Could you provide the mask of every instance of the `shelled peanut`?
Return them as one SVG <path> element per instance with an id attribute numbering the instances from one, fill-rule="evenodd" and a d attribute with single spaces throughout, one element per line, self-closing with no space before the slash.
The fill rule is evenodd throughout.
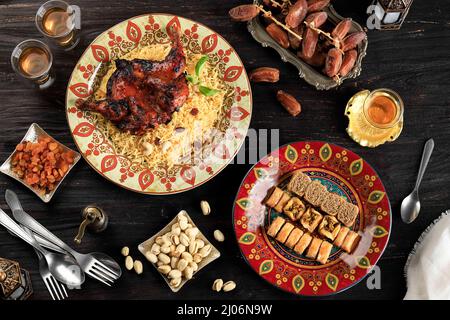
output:
<path id="1" fill-rule="evenodd" d="M 190 224 L 184 210 L 177 215 L 177 222 L 171 226 L 172 230 L 156 238 L 149 251 L 144 254 L 147 260 L 156 265 L 159 272 L 168 278 L 170 286 L 176 288 L 180 286 L 183 280 L 190 280 L 197 271 L 201 262 L 211 254 L 212 246 L 200 238 L 200 233 L 199 229 Z"/>
<path id="2" fill-rule="evenodd" d="M 70 167 L 74 162 L 74 153 L 66 150 L 50 137 L 40 137 L 37 142 L 24 141 L 17 145 L 11 163 L 11 168 L 14 173 L 27 184 L 43 194 L 48 193 L 55 189 L 59 181 L 61 181 L 68 171 Z"/>
<path id="3" fill-rule="evenodd" d="M 249 21 L 261 13 L 266 31 L 282 48 L 293 50 L 300 59 L 336 81 L 341 77 L 348 75 L 354 67 L 358 58 L 358 45 L 367 38 L 364 31 L 349 33 L 352 26 L 352 20 L 348 18 L 343 20 L 334 26 L 329 21 L 327 13 L 323 10 L 329 5 L 330 0 L 299 0 L 295 1 L 281 0 L 264 0 L 261 5 L 252 4 L 242 5 L 229 11 L 231 18 L 236 21 Z"/>

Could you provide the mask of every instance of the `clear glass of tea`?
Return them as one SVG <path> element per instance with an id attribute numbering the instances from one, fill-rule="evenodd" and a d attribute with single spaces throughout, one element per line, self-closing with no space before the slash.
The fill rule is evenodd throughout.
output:
<path id="1" fill-rule="evenodd" d="M 363 110 L 364 115 L 367 121 L 373 126 L 380 129 L 388 129 L 394 127 L 397 123 L 403 119 L 404 105 L 402 99 L 395 91 L 384 88 L 374 90 L 369 94 L 365 100 Z"/>
<path id="2" fill-rule="evenodd" d="M 66 51 L 72 50 L 80 42 L 80 24 L 81 14 L 78 6 L 72 5 L 60 0 L 50 0 L 52 1 L 45 2 L 37 11 L 35 19 L 36 26 L 41 33 L 47 38 L 52 40 Z"/>
<path id="3" fill-rule="evenodd" d="M 32 39 L 28 39 L 18 44 L 14 49 L 11 56 L 11 64 L 14 71 L 23 77 L 32 81 L 41 89 L 46 89 L 52 85 L 54 81 L 54 77 L 51 71 L 53 57 L 49 47 L 41 41 Z"/>

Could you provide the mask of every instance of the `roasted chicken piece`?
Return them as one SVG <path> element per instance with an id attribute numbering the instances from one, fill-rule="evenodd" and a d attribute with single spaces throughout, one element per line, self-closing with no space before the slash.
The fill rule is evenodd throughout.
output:
<path id="1" fill-rule="evenodd" d="M 155 127 L 159 124 L 167 123 L 171 120 L 173 112 L 177 111 L 185 102 L 189 94 L 188 85 L 184 73 L 187 64 L 180 39 L 177 34 L 174 38 L 174 45 L 164 61 L 156 61 L 140 59 L 128 60 L 120 59 L 115 61 L 116 69 L 108 81 L 106 99 L 102 100 L 88 100 L 77 106 L 82 110 L 87 110 L 98 112 L 113 123 L 122 131 L 138 135 L 144 134 L 147 130 Z"/>

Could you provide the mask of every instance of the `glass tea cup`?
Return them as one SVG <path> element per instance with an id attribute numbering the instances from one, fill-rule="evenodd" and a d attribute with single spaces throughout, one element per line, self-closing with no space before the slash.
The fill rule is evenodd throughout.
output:
<path id="1" fill-rule="evenodd" d="M 38 30 L 47 38 L 60 47 L 67 51 L 71 50 L 76 47 L 80 40 L 80 24 L 81 16 L 79 7 L 75 5 L 70 5 L 64 1 L 56 0 L 50 0 L 52 1 L 45 2 L 38 10 L 35 17 L 35 23 Z"/>
<path id="2" fill-rule="evenodd" d="M 53 61 L 53 56 L 48 46 L 40 40 L 28 39 L 18 44 L 14 49 L 11 56 L 11 64 L 14 71 L 24 78 L 30 80 L 40 89 L 45 89 L 51 86 L 55 79 L 51 69 Z"/>
<path id="3" fill-rule="evenodd" d="M 390 129 L 397 125 L 403 118 L 404 108 L 404 104 L 399 94 L 392 90 L 386 88 L 382 88 L 371 91 L 364 102 L 363 109 L 363 113 L 366 120 L 373 127 L 380 129 Z"/>

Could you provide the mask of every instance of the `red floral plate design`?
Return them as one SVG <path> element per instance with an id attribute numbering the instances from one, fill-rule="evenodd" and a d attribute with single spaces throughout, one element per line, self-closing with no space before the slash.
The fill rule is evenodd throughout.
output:
<path id="1" fill-rule="evenodd" d="M 96 171 L 109 180 L 129 190 L 147 194 L 171 194 L 190 190 L 206 182 L 220 172 L 234 157 L 244 141 L 250 123 L 252 108 L 252 98 L 250 86 L 245 69 L 237 53 L 224 38 L 204 25 L 188 19 L 167 14 L 147 14 L 123 21 L 98 36 L 85 51 L 76 65 L 69 81 L 66 97 L 66 112 L 68 123 L 76 145 L 85 159 Z M 219 123 L 219 129 L 232 133 L 234 141 L 230 144 L 220 146 L 223 161 L 206 165 L 163 167 L 152 168 L 143 166 L 116 152 L 110 140 L 101 131 L 96 128 L 94 120 L 89 112 L 82 112 L 76 108 L 76 100 L 83 100 L 89 97 L 100 77 L 96 76 L 109 61 L 119 58 L 139 46 L 170 42 L 168 33 L 174 25 L 181 30 L 184 49 L 193 53 L 209 55 L 209 62 L 215 64 L 221 78 L 235 90 L 231 99 L 227 98 L 223 106 L 225 116 Z"/>
<path id="2" fill-rule="evenodd" d="M 391 208 L 385 189 L 379 177 L 370 165 L 354 153 L 344 148 L 327 143 L 315 141 L 313 142 L 297 142 L 286 145 L 266 156 L 251 169 L 241 184 L 234 204 L 233 219 L 236 236 L 241 250 L 247 262 L 259 275 L 272 284 L 286 291 L 300 295 L 313 296 L 331 295 L 343 291 L 363 279 L 377 262 L 387 245 L 391 227 Z M 285 186 L 290 175 L 297 170 L 302 170 L 314 180 L 319 180 L 328 190 L 339 194 L 360 207 L 360 213 L 352 229 L 362 236 L 358 246 L 352 254 L 348 254 L 334 247 L 327 264 L 322 265 L 296 253 L 267 236 L 265 230 L 272 220 L 279 214 L 261 204 L 269 188 L 275 185 Z"/>

